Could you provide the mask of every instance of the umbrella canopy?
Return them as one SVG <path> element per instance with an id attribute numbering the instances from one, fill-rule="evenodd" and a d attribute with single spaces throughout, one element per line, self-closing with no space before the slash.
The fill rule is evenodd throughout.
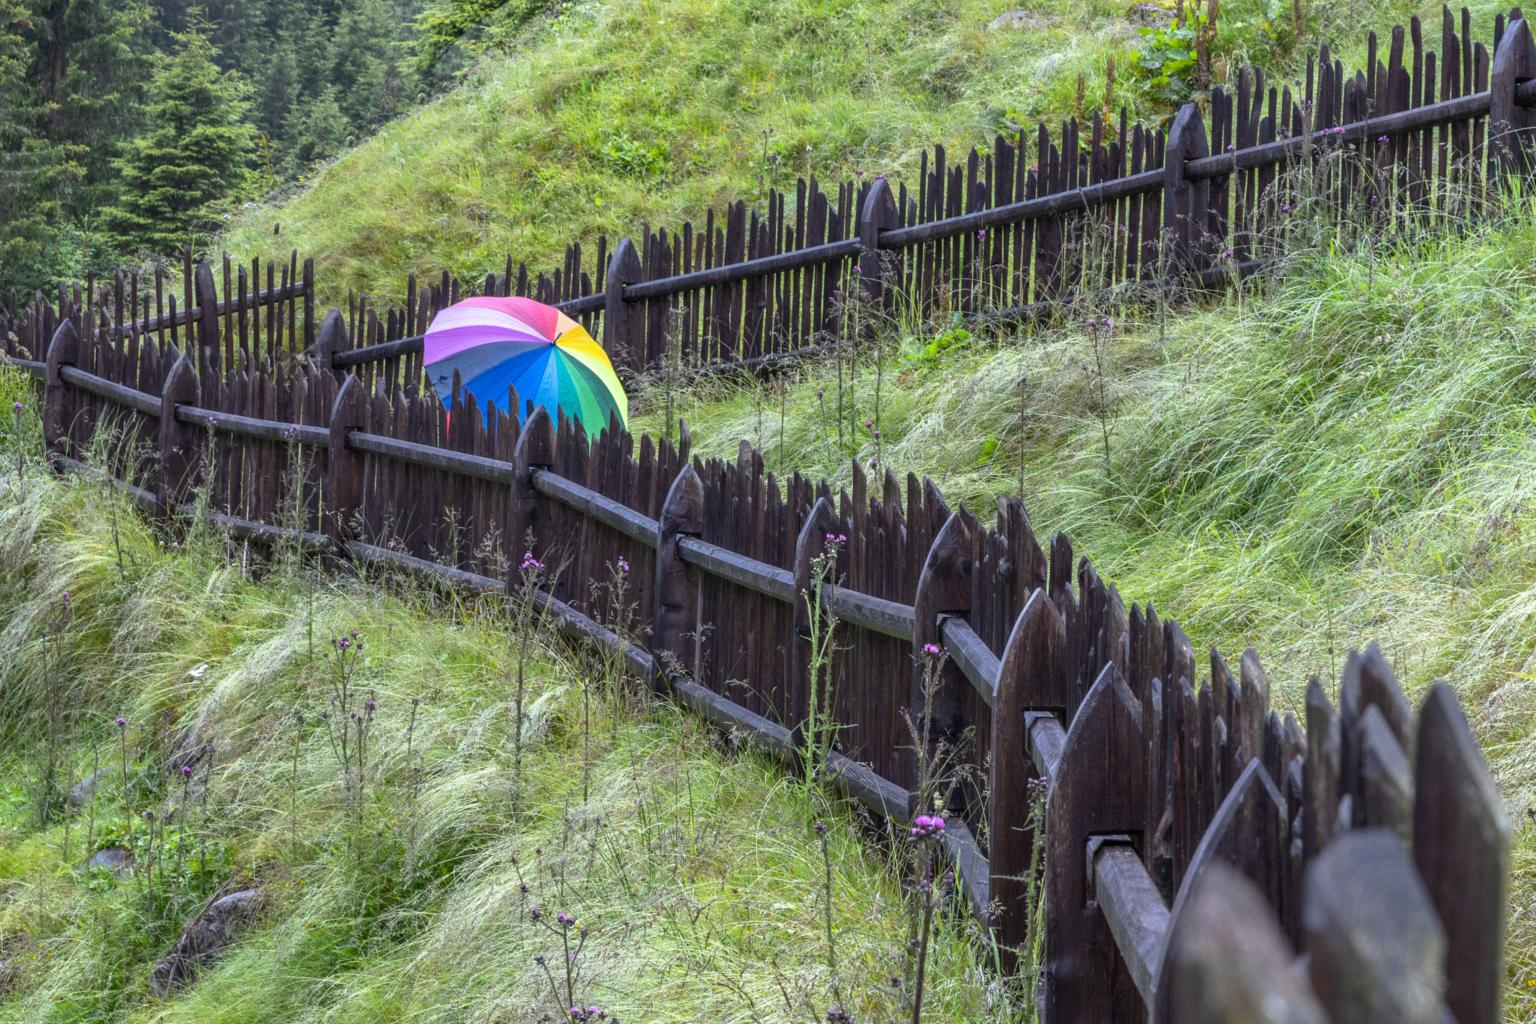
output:
<path id="1" fill-rule="evenodd" d="M 554 307 L 525 297 L 470 297 L 442 310 L 435 316 L 424 337 L 424 367 L 429 380 L 445 404 L 451 404 L 454 374 L 459 374 L 463 391 L 473 395 L 482 407 L 493 401 L 500 407 L 506 407 L 509 387 L 516 390 L 521 406 L 528 400 L 580 422 L 590 435 L 605 429 L 612 413 L 627 427 L 627 397 L 607 355 L 582 326 Z M 526 407 L 510 411 L 523 418 Z"/>

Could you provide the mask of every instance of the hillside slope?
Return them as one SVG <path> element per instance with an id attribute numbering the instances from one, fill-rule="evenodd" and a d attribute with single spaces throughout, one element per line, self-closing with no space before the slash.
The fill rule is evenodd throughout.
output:
<path id="1" fill-rule="evenodd" d="M 1128 602 L 1151 603 L 1183 625 L 1198 650 L 1218 646 L 1230 659 L 1252 645 L 1265 660 L 1278 706 L 1301 714 L 1305 683 L 1315 673 L 1334 695 L 1344 655 L 1371 640 L 1379 641 L 1415 701 L 1437 676 L 1453 682 L 1504 794 L 1516 836 L 1510 972 L 1514 1019 L 1536 1019 L 1536 816 L 1536 690 L 1536 316 L 1535 209 L 1526 199 L 1515 212 L 1463 239 L 1436 236 L 1345 254 L 1335 245 L 1295 256 L 1282 280 L 1207 306 L 1158 310 L 1082 306 L 1055 323 L 986 338 L 957 324 L 937 333 L 884 334 L 881 364 L 821 363 L 762 385 L 740 380 L 641 396 L 636 429 L 665 432 L 669 412 L 688 423 L 697 453 L 733 459 L 743 438 L 761 447 L 769 469 L 849 482 L 855 465 L 931 475 L 947 496 L 986 517 L 996 496 L 1021 495 L 1040 535 L 1065 531 Z"/>
<path id="2" fill-rule="evenodd" d="M 633 1024 L 819 1020 L 839 1001 L 861 1021 L 899 1017 L 908 920 L 898 872 L 863 818 L 769 762 L 727 748 L 691 715 L 646 703 L 603 672 L 531 637 L 524 742 L 514 740 L 517 640 L 528 626 L 485 604 L 457 602 L 396 580 L 321 582 L 287 562 L 255 571 L 242 548 L 202 534 L 169 551 L 121 500 L 90 484 L 52 481 L 36 462 L 18 479 L 9 447 L 0 489 L 0 823 L 0 1023 L 268 1024 L 425 1022 L 499 1024 L 568 1019 L 572 1000 Z M 150 991 L 151 969 L 207 900 L 248 888 L 260 892 L 258 916 L 213 968 L 167 999 Z M 928 1002 L 937 1021 L 1008 1020 L 969 925 L 943 918 L 930 954 Z M 584 936 L 568 993 L 557 913 L 574 915 Z M 81 867 L 102 849 L 129 859 L 132 868 Z M 344 773 L 336 740 L 350 721 L 352 750 Z M 51 819 L 40 825 L 43 794 L 53 792 Z M 825 858 L 815 824 L 828 825 Z"/>
<path id="3" fill-rule="evenodd" d="M 939 142 L 961 150 L 1038 120 L 1089 114 L 1104 106 L 1106 59 L 1119 61 L 1114 103 L 1153 120 L 1171 110 L 1150 74 L 1136 72 L 1130 53 L 1144 45 L 1126 0 L 950 0 L 753 0 L 580 0 L 530 28 L 518 54 L 485 64 L 454 92 L 389 126 L 321 171 L 310 186 L 291 198 L 247 209 L 220 240 L 232 252 L 248 255 L 295 246 L 319 259 L 322 284 L 333 299 L 350 287 L 396 294 L 405 272 L 481 274 L 501 267 L 508 251 L 534 268 L 555 268 L 566 243 L 634 231 L 643 223 L 668 226 L 738 199 L 756 203 L 767 187 L 792 185 L 796 176 L 911 175 L 923 150 Z M 1345 62 L 1363 57 L 1362 25 L 1382 29 L 1418 10 L 1438 17 L 1439 5 L 1389 0 L 1305 6 L 1305 33 L 1281 54 L 1273 35 L 1286 23 L 1266 0 L 1223 3 L 1218 70 L 1234 68 L 1250 57 L 1278 61 L 1282 76 L 1316 41 L 1331 41 Z M 1474 11 L 1484 34 L 1497 4 L 1481 1 Z M 1014 5 L 1025 7 L 1011 27 L 989 28 Z"/>

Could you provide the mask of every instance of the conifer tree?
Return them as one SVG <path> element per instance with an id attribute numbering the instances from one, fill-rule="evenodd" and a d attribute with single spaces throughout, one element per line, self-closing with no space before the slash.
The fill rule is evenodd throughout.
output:
<path id="1" fill-rule="evenodd" d="M 50 142 L 40 131 L 47 113 L 29 72 L 32 52 L 24 31 L 31 23 L 24 0 L 0 0 L 0 131 L 0 284 L 26 291 L 45 286 L 71 270 L 72 247 L 60 244 L 56 234 L 66 192 L 83 175 L 79 149 Z"/>
<path id="2" fill-rule="evenodd" d="M 247 86 L 237 72 L 219 70 L 216 50 L 199 20 L 194 18 L 186 31 L 175 35 L 175 52 L 161 61 L 151 81 L 146 132 L 130 141 L 116 164 L 120 189 L 118 203 L 106 212 L 106 226 L 127 251 L 172 252 L 212 228 L 219 210 L 244 196 L 250 184 L 255 131 L 248 121 Z"/>

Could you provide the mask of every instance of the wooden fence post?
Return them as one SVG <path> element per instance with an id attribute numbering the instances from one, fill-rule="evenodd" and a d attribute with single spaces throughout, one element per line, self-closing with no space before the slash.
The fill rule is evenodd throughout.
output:
<path id="1" fill-rule="evenodd" d="M 77 454 L 71 437 L 76 413 L 75 403 L 70 396 L 70 390 L 60 373 L 62 367 L 77 365 L 81 343 L 72 318 L 63 320 L 53 334 L 47 351 L 43 419 L 45 447 L 51 464 L 56 456 L 76 458 Z"/>
<path id="2" fill-rule="evenodd" d="M 1308 867 L 1304 916 L 1311 984 L 1334 1024 L 1372 1024 L 1389 1020 L 1397 1024 L 1442 1024 L 1446 938 L 1414 865 L 1397 837 L 1382 829 L 1362 829 L 1345 832 Z M 1456 958 L 1472 954 L 1458 948 Z"/>
<path id="3" fill-rule="evenodd" d="M 200 369 L 210 369 L 218 373 L 221 367 L 219 319 L 217 309 L 217 296 L 212 269 L 205 263 L 199 263 L 194 278 L 199 313 L 197 334 L 196 332 Z M 192 333 L 189 323 L 188 328 L 189 337 Z"/>
<path id="4" fill-rule="evenodd" d="M 929 691 L 932 657 L 925 652 L 930 645 L 942 649 L 942 617 L 968 614 L 971 603 L 972 535 L 967 516 L 963 511 L 952 512 L 935 538 L 925 558 L 914 598 L 913 665 L 908 707 L 915 722 L 928 715 L 930 737 L 934 741 L 956 742 L 965 725 L 960 692 L 965 683 L 958 669 L 945 657 L 940 664 L 934 690 Z M 911 779 L 914 800 L 919 798 L 915 751 L 912 753 Z M 934 808 L 914 808 L 914 813 L 927 813 Z M 957 800 L 963 795 L 956 791 Z"/>
<path id="5" fill-rule="evenodd" d="M 167 376 L 161 392 L 161 412 L 158 438 L 160 481 L 157 497 L 159 515 L 168 522 L 175 517 L 177 507 L 191 491 L 202 461 L 204 433 L 201 428 L 179 421 L 174 413 L 178 404 L 198 404 L 200 397 L 199 379 L 190 358 L 183 353 Z"/>
<path id="6" fill-rule="evenodd" d="M 1536 108 L 1525 107 L 1516 102 L 1516 88 L 1518 84 L 1536 77 L 1536 46 L 1527 22 L 1518 17 L 1507 28 L 1498 45 L 1493 59 L 1490 77 L 1490 107 L 1488 119 L 1489 140 L 1492 144 L 1490 156 L 1490 178 L 1498 174 L 1525 174 L 1532 170 L 1533 133 L 1536 129 Z"/>
<path id="7" fill-rule="evenodd" d="M 555 429 L 548 408 L 540 405 L 527 419 L 514 451 L 514 477 L 508 512 L 508 550 L 512 554 L 511 563 L 515 565 L 521 558 L 520 552 L 529 552 L 547 567 L 546 583 L 552 591 L 556 581 L 554 577 L 559 571 L 554 531 L 556 510 L 553 501 L 537 492 L 532 485 L 533 472 L 553 468 L 555 461 Z M 508 593 L 514 593 L 521 581 L 515 572 L 509 572 L 507 583 Z"/>
<path id="8" fill-rule="evenodd" d="M 346 378 L 346 370 L 334 367 L 334 358 L 337 353 L 347 351 L 350 347 L 345 318 L 339 310 L 333 308 L 326 316 L 320 328 L 314 349 L 319 367 L 334 374 L 340 379 Z"/>
<path id="9" fill-rule="evenodd" d="M 1183 873 L 1182 880 L 1169 915 L 1168 934 L 1156 984 L 1153 1017 L 1155 1024 L 1175 1024 L 1179 1019 L 1172 1012 L 1169 974 L 1174 964 L 1167 948 L 1174 934 L 1181 932 L 1192 894 L 1200 885 L 1203 877 L 1217 864 L 1229 865 L 1257 886 L 1272 908 L 1281 906 L 1289 867 L 1286 804 L 1260 760 L 1250 759 L 1216 812 Z M 1187 785 L 1187 780 L 1179 777 L 1174 785 Z"/>
<path id="10" fill-rule="evenodd" d="M 359 534 L 359 518 L 363 509 L 365 474 L 365 454 L 349 447 L 348 434 L 366 427 L 366 394 L 362 381 L 354 374 L 349 374 L 338 393 L 332 407 L 329 426 L 328 470 L 325 496 L 327 500 L 327 529 L 336 558 L 344 559 L 348 556 L 347 541 Z"/>
<path id="11" fill-rule="evenodd" d="M 702 532 L 704 519 L 702 480 L 692 465 L 686 462 L 670 486 L 658 519 L 658 535 L 655 565 L 654 606 L 651 642 L 653 661 L 653 689 L 659 693 L 667 692 L 669 676 L 674 669 L 685 672 L 692 678 L 698 678 L 700 577 L 698 568 L 679 558 L 678 541 L 683 536 L 697 536 Z"/>
<path id="12" fill-rule="evenodd" d="M 1495 1024 L 1502 1019 L 1501 1004 L 1504 982 L 1504 942 L 1508 904 L 1510 834 L 1500 795 L 1489 775 L 1468 724 L 1448 684 L 1440 680 L 1431 687 L 1420 708 L 1416 749 L 1413 819 L 1414 860 L 1444 928 L 1451 955 L 1447 963 L 1447 1004 L 1458 1024 Z"/>
<path id="13" fill-rule="evenodd" d="M 1208 179 L 1193 180 L 1186 176 L 1186 162 L 1209 155 L 1208 138 L 1199 107 L 1193 103 L 1186 103 L 1177 111 L 1167 136 L 1164 169 L 1163 226 L 1166 249 L 1163 263 L 1165 276 L 1171 278 L 1180 271 L 1197 272 L 1205 269 L 1205 233 L 1210 205 L 1210 185 Z"/>
<path id="14" fill-rule="evenodd" d="M 614 365 L 623 365 L 637 373 L 645 371 L 648 355 L 644 350 L 644 311 L 636 305 L 625 302 L 624 286 L 643 280 L 643 267 L 633 242 L 627 237 L 619 242 L 610 259 L 607 271 L 604 313 L 604 347 Z"/>
<path id="15" fill-rule="evenodd" d="M 829 538 L 842 535 L 842 524 L 829 499 L 823 496 L 814 503 L 797 536 L 793 570 L 795 587 L 792 622 L 791 654 L 792 676 L 787 688 L 788 716 L 785 724 L 790 728 L 794 748 L 801 753 L 807 749 L 805 731 L 810 720 L 815 682 L 812 678 L 812 642 L 809 600 L 813 590 L 813 562 L 827 550 Z M 826 666 L 826 676 L 831 679 L 832 667 Z M 827 583 L 835 585 L 835 578 Z"/>
<path id="16" fill-rule="evenodd" d="M 1096 836 L 1136 833 L 1145 818 L 1145 753 L 1142 736 L 1142 708 L 1113 661 L 1108 662 L 1079 706 L 1071 722 L 1046 805 L 1047 839 L 1045 898 L 1045 1020 L 1053 1022 L 1098 1021 L 1135 1024 L 1145 1019 L 1144 1005 L 1102 912 L 1091 897 L 1089 841 Z"/>
<path id="17" fill-rule="evenodd" d="M 1029 749 L 1026 711 L 1053 710 L 1060 714 L 1049 691 L 1065 683 L 1066 624 L 1041 589 L 1037 589 L 1029 598 L 1014 625 L 1000 660 L 996 694 L 991 712 L 990 800 L 988 859 L 991 903 L 997 908 L 994 929 L 1009 966 L 1028 941 L 1029 924 L 1027 899 L 1032 880 L 1029 876 L 1037 837 L 1031 821 L 1036 795 L 1035 786 L 1020 784 L 1036 774 Z"/>
<path id="18" fill-rule="evenodd" d="M 1215 864 L 1198 880 L 1185 913 L 1177 923 L 1171 923 L 1167 955 L 1173 1018 L 1179 1024 L 1328 1024 L 1327 1018 L 1302 977 L 1288 967 L 1295 954 L 1273 920 L 1273 911 L 1256 888 L 1239 873 L 1221 864 Z"/>
<path id="19" fill-rule="evenodd" d="M 885 176 L 875 178 L 860 212 L 859 236 L 862 247 L 859 258 L 858 271 L 865 299 L 873 310 L 887 313 L 894 304 L 898 276 L 899 258 L 883 257 L 880 245 L 880 232 L 899 226 L 900 217 L 892 191 Z"/>

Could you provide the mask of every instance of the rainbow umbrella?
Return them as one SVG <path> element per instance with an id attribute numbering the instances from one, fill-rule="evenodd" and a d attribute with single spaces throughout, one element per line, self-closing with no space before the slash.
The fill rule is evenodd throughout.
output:
<path id="1" fill-rule="evenodd" d="M 473 394 L 482 407 L 493 401 L 502 409 L 508 404 L 508 388 L 516 389 L 520 408 L 514 411 L 522 419 L 528 401 L 565 414 L 594 434 L 606 427 L 611 413 L 627 428 L 627 397 L 606 353 L 582 326 L 552 306 L 522 297 L 486 297 L 468 298 L 438 312 L 424 335 L 424 363 L 426 374 L 445 405 L 451 404 L 454 375 L 458 373 L 464 393 Z"/>

